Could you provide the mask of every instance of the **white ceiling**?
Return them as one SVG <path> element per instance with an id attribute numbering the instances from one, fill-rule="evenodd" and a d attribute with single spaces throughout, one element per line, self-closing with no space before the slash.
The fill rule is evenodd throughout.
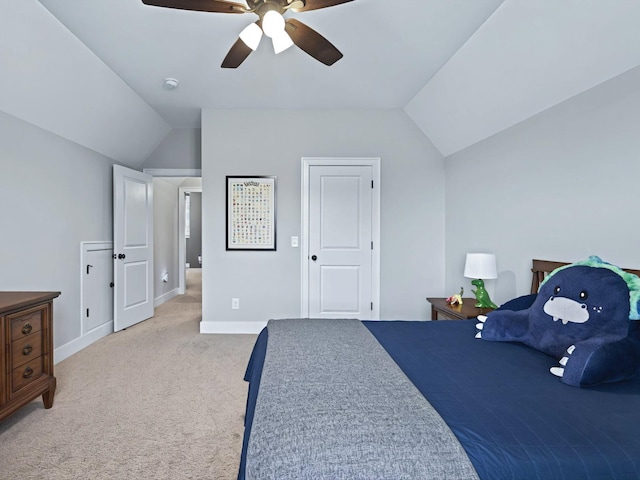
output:
<path id="1" fill-rule="evenodd" d="M 442 153 L 447 156 L 499 132 L 640 65 L 640 0 L 506 0 L 473 36 L 425 86 L 405 109 Z"/>
<path id="2" fill-rule="evenodd" d="M 263 39 L 257 51 L 251 54 L 238 69 L 221 69 L 220 64 L 243 28 L 258 18 L 253 14 L 236 15 L 176 10 L 144 5 L 141 0 L 39 0 L 46 8 L 163 117 L 173 127 L 199 127 L 201 108 L 289 108 L 302 109 L 329 108 L 349 109 L 370 108 L 403 108 L 419 90 L 449 59 L 492 13 L 503 0 L 359 0 L 323 9 L 300 13 L 288 12 L 285 16 L 295 17 L 326 37 L 343 53 L 344 57 L 331 67 L 327 67 L 295 47 L 275 56 L 269 42 Z M 177 78 L 181 83 L 176 91 L 168 91 L 161 87 L 166 76 Z"/>
<path id="3" fill-rule="evenodd" d="M 186 11 L 147 6 L 140 0 L 15 0 L 0 2 L 0 72 L 4 87 L 0 92 L 0 110 L 134 167 L 140 166 L 172 128 L 199 128 L 201 109 L 404 109 L 445 157 L 602 83 L 640 67 L 640 0 L 359 0 L 315 11 L 285 14 L 299 19 L 329 39 L 345 56 L 329 68 L 295 47 L 275 56 L 267 40 L 237 69 L 220 69 L 220 64 L 241 30 L 257 18 L 252 14 L 234 15 Z M 168 91 L 161 85 L 168 76 L 181 81 L 178 90 Z"/>

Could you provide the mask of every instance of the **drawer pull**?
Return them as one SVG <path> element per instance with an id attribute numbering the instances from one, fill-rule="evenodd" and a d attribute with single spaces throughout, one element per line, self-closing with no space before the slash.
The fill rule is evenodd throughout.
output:
<path id="1" fill-rule="evenodd" d="M 26 335 L 30 333 L 31 332 L 33 327 L 32 326 L 31 324 L 27 322 L 23 327 L 22 329 L 22 333 Z"/>
<path id="2" fill-rule="evenodd" d="M 23 355 L 28 355 L 33 351 L 33 347 L 29 344 L 26 344 L 22 350 Z"/>
<path id="3" fill-rule="evenodd" d="M 25 379 L 29 378 L 33 375 L 34 371 L 31 367 L 26 367 L 23 374 L 23 378 L 25 378 Z"/>

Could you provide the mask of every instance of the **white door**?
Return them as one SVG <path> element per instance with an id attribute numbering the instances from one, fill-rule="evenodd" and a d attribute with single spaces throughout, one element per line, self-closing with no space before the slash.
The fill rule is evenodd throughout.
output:
<path id="1" fill-rule="evenodd" d="M 373 280 L 372 256 L 373 252 L 372 218 L 373 194 L 373 176 L 372 167 L 368 165 L 331 166 L 311 165 L 309 169 L 308 199 L 309 203 L 308 260 L 308 286 L 309 318 L 356 318 L 365 319 L 374 317 Z"/>
<path id="2" fill-rule="evenodd" d="M 153 296 L 153 199 L 152 176 L 114 164 L 114 284 L 114 332 L 123 329 L 153 316 L 154 311 Z"/>
<path id="3" fill-rule="evenodd" d="M 113 288 L 113 262 L 112 258 L 113 250 L 113 242 L 82 242 L 82 265 L 83 269 L 82 276 L 82 335 L 86 334 L 97 328 L 113 321 L 113 309 L 114 305 Z"/>

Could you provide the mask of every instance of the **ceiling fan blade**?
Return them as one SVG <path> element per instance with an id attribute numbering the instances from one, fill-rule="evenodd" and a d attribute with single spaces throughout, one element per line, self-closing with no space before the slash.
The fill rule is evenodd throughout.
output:
<path id="1" fill-rule="evenodd" d="M 317 32 L 296 19 L 291 18 L 286 20 L 285 29 L 291 38 L 294 44 L 314 58 L 328 66 L 332 65 L 343 57 L 343 54 L 332 44 L 325 38 Z"/>
<path id="2" fill-rule="evenodd" d="M 239 38 L 230 49 L 222 63 L 221 68 L 236 68 L 254 51 L 249 47 Z"/>
<path id="3" fill-rule="evenodd" d="M 296 12 L 300 12 L 319 9 L 333 6 L 354 1 L 352 0 L 305 0 L 305 6 L 298 8 L 292 8 L 292 10 Z"/>
<path id="4" fill-rule="evenodd" d="M 243 4 L 221 0 L 142 0 L 143 3 L 147 5 L 186 10 L 220 13 L 234 13 L 239 14 L 247 12 L 247 7 Z"/>

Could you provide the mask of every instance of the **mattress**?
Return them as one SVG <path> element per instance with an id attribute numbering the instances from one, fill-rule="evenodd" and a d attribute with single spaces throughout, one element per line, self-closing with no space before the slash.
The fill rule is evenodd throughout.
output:
<path id="1" fill-rule="evenodd" d="M 438 412 L 458 439 L 481 479 L 640 479 L 640 376 L 625 382 L 581 389 L 565 385 L 548 372 L 557 363 L 555 359 L 521 344 L 483 341 L 475 338 L 475 320 L 428 322 L 400 321 L 363 322 L 411 381 Z M 266 328 L 258 337 L 244 379 L 250 382 L 239 478 L 244 479 L 247 448 L 268 338 Z"/>

